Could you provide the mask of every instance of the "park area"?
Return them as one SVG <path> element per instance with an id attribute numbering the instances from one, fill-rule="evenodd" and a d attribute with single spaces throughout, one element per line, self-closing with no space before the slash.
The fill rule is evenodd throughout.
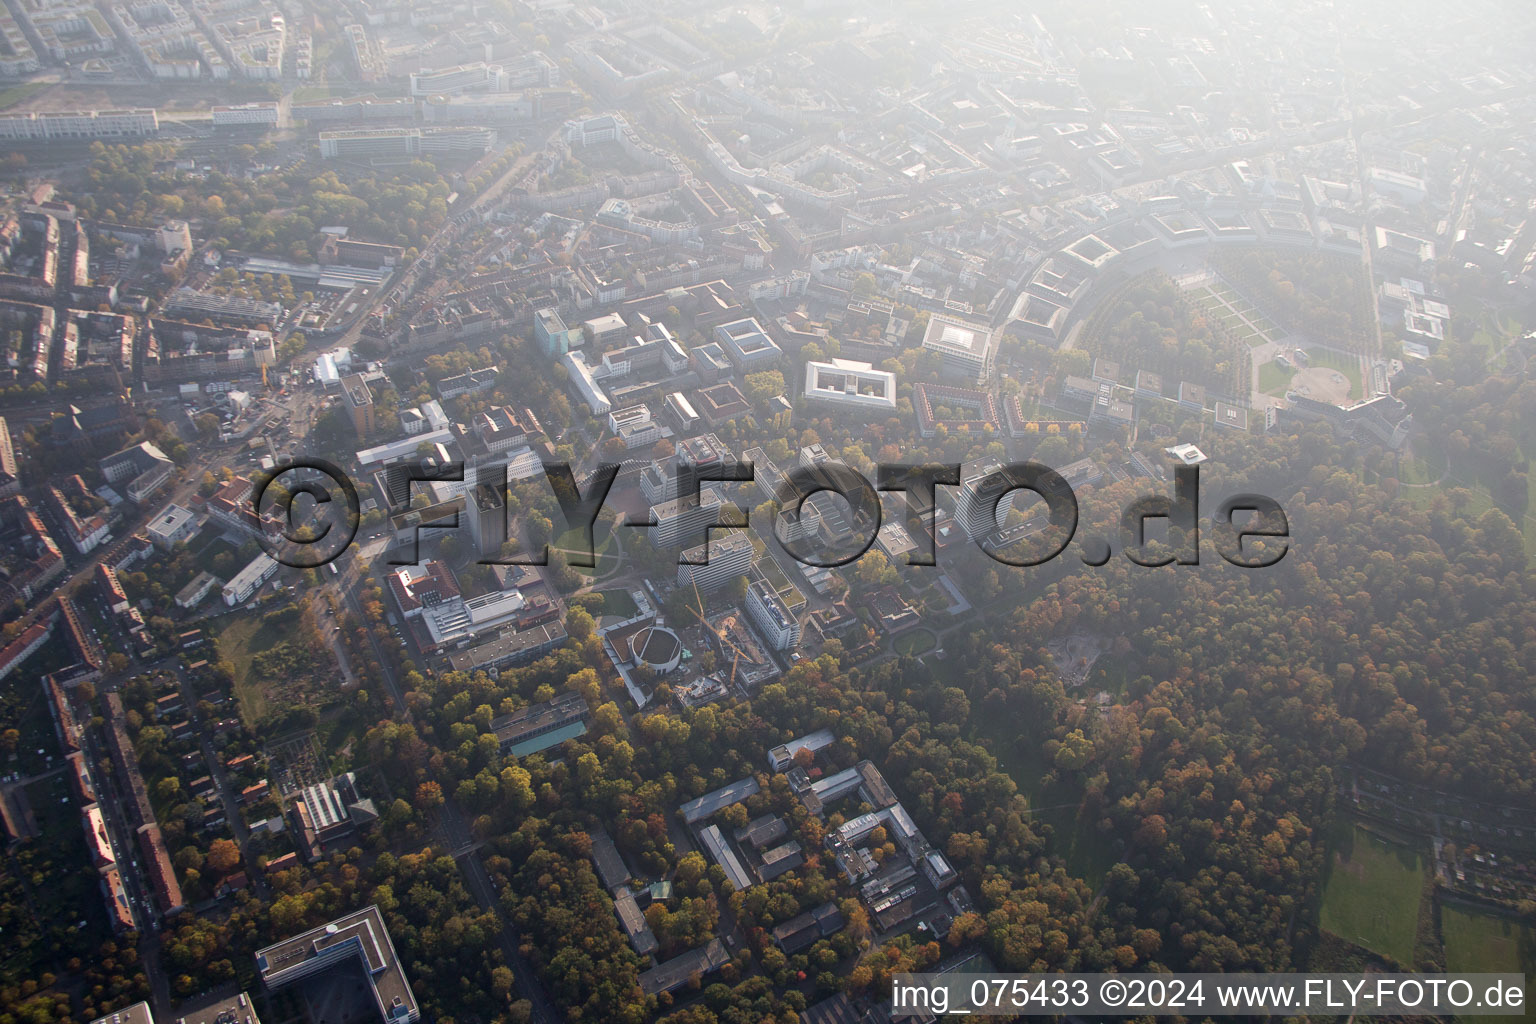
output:
<path id="1" fill-rule="evenodd" d="M 589 553 L 584 548 L 581 530 L 574 526 L 558 536 L 550 545 L 552 549 L 561 553 L 574 570 L 590 578 L 601 579 L 610 576 L 619 568 L 620 559 L 612 526 L 608 521 L 598 521 L 594 527 L 592 554 L 595 554 L 595 565 L 589 567 L 577 564 L 573 558 L 580 557 L 585 558 Z"/>
<path id="2" fill-rule="evenodd" d="M 1189 300 L 1208 317 L 1218 321 L 1250 349 L 1273 342 L 1279 337 L 1280 331 L 1277 325 L 1228 285 L 1218 279 L 1198 286 L 1187 293 Z"/>
<path id="3" fill-rule="evenodd" d="M 1393 842 L 1348 821 L 1341 821 L 1331 832 L 1326 864 L 1320 922 L 1323 930 L 1405 966 L 1412 964 L 1424 878 L 1424 865 L 1418 850 Z"/>

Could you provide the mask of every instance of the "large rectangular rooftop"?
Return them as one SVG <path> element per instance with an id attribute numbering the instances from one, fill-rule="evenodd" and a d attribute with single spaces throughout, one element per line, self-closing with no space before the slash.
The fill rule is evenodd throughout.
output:
<path id="1" fill-rule="evenodd" d="M 706 819 L 726 807 L 742 801 L 759 792 L 760 786 L 754 777 L 747 777 L 680 805 L 679 810 L 685 823 L 692 824 Z"/>
<path id="2" fill-rule="evenodd" d="M 270 990 L 314 976 L 348 963 L 360 961 L 365 968 L 382 1020 L 414 1022 L 419 1019 L 419 1007 L 398 958 L 378 907 L 371 906 L 259 950 L 255 955 L 258 972 Z"/>

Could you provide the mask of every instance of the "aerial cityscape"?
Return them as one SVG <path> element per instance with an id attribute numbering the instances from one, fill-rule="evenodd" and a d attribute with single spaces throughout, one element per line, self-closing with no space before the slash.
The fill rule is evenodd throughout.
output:
<path id="1" fill-rule="evenodd" d="M 1265 4 L 620 0 L 4 0 L 0 39 L 0 1024 L 882 1024 L 943 1016 L 900 1003 L 899 977 L 1536 971 L 1536 65 L 1536 8 L 1509 0 Z"/>

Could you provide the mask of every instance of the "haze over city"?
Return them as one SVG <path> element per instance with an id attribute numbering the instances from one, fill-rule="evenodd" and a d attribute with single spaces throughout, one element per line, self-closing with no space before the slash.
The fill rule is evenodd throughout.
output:
<path id="1" fill-rule="evenodd" d="M 1297 1002 L 1255 996 L 1252 1017 L 1523 1015 L 1524 976 L 1536 969 L 1536 484 L 1536 69 L 1536 11 L 1521 2 L 915 3 L 616 0 L 4 0 L 0 24 L 0 1024 L 887 1024 L 964 1012 L 1094 1019 L 1222 1013 L 1208 979 L 1307 975 Z M 1464 981 L 1475 1002 L 1336 1002 L 1321 977 Z"/>

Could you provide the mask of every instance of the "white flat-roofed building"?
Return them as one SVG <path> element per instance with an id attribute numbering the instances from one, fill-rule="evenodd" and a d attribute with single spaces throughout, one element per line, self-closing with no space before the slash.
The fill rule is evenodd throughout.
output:
<path id="1" fill-rule="evenodd" d="M 145 531 L 152 543 L 162 550 L 168 550 L 178 543 L 190 538 L 197 531 L 197 517 L 195 513 L 179 505 L 171 504 L 154 518 L 146 527 Z"/>
<path id="2" fill-rule="evenodd" d="M 318 145 L 321 157 L 327 159 L 366 159 L 376 157 L 395 157 L 447 152 L 486 152 L 495 145 L 496 132 L 488 128 L 468 125 L 415 128 L 396 127 L 323 131 L 318 134 Z"/>
<path id="3" fill-rule="evenodd" d="M 794 766 L 796 755 L 802 750 L 807 750 L 813 754 L 832 745 L 836 739 L 830 729 L 820 729 L 770 749 L 768 755 L 769 764 L 774 772 L 783 772 Z"/>
<path id="4" fill-rule="evenodd" d="M 714 336 L 739 371 L 746 372 L 774 363 L 782 354 L 782 350 L 768 336 L 759 323 L 753 317 L 717 326 L 714 330 Z"/>
<path id="5" fill-rule="evenodd" d="M 482 61 L 436 69 L 424 69 L 409 76 L 411 95 L 417 98 L 455 94 L 472 91 L 495 92 L 503 89 L 503 67 L 499 64 L 489 64 Z"/>
<path id="6" fill-rule="evenodd" d="M 709 590 L 749 573 L 752 565 L 754 550 L 750 537 L 745 532 L 735 532 L 724 536 L 711 538 L 706 544 L 701 544 L 682 553 L 677 575 L 677 583 L 682 587 L 696 586 L 701 590 Z"/>
<path id="7" fill-rule="evenodd" d="M 692 404 L 681 391 L 669 394 L 665 399 L 664 406 L 677 428 L 682 431 L 690 431 L 696 427 L 700 420 L 699 415 Z"/>
<path id="8" fill-rule="evenodd" d="M 856 844 L 882 825 L 882 818 L 876 813 L 871 812 L 854 818 L 844 823 L 838 830 L 838 835 L 842 842 L 850 844 Z"/>
<path id="9" fill-rule="evenodd" d="M 434 643 L 440 647 L 462 644 L 480 635 L 493 631 L 518 620 L 527 604 L 527 600 L 519 590 L 489 592 L 467 600 L 457 596 L 424 609 L 421 616 Z"/>
<path id="10" fill-rule="evenodd" d="M 430 445 L 447 444 L 454 439 L 451 429 L 445 428 L 407 437 L 381 445 L 357 451 L 355 456 L 361 468 L 367 470 L 400 460 L 414 457 L 420 446 L 424 444 Z"/>
<path id="11" fill-rule="evenodd" d="M 1391 196 L 1411 204 L 1422 203 L 1427 195 L 1427 186 L 1424 178 L 1404 173 L 1393 169 L 1373 165 L 1369 170 L 1367 176 L 1373 191 Z"/>
<path id="12" fill-rule="evenodd" d="M 1204 452 L 1191 442 L 1178 445 L 1166 448 L 1164 452 L 1184 465 L 1198 465 L 1208 459 Z"/>
<path id="13" fill-rule="evenodd" d="M 706 528 L 716 523 L 721 508 L 728 503 L 717 486 L 707 483 L 700 487 L 698 495 L 683 494 L 654 506 L 654 544 L 663 547 L 669 547 L 685 541 L 696 540 Z"/>
<path id="14" fill-rule="evenodd" d="M 986 327 L 941 314 L 933 314 L 923 340 L 923 349 L 939 353 L 946 369 L 970 379 L 978 379 L 986 375 L 990 368 L 993 354 L 993 337 L 991 331 Z"/>
<path id="15" fill-rule="evenodd" d="M 612 408 L 611 401 L 603 388 L 596 379 L 583 354 L 577 350 L 563 354 L 561 361 L 569 372 L 569 383 L 593 415 L 606 415 Z"/>
<path id="16" fill-rule="evenodd" d="M 360 964 L 384 1024 L 414 1024 L 421 1018 L 418 1006 L 377 906 L 369 907 L 260 950 L 256 954 L 257 969 L 268 989 L 272 990 L 348 966 Z"/>
<path id="17" fill-rule="evenodd" d="M 654 444 L 664 436 L 662 428 L 653 418 L 649 408 L 642 404 L 611 411 L 608 417 L 609 427 L 613 434 L 623 442 L 627 450 L 646 447 Z"/>
<path id="18" fill-rule="evenodd" d="M 114 1012 L 96 1020 L 91 1024 L 156 1024 L 148 1003 L 142 1001 Z"/>
<path id="19" fill-rule="evenodd" d="M 222 595 L 226 605 L 233 607 L 241 604 L 250 599 L 262 585 L 276 573 L 279 563 L 265 552 L 259 554 L 224 586 Z"/>
<path id="20" fill-rule="evenodd" d="M 279 107 L 277 103 L 253 103 L 233 105 L 216 105 L 210 109 L 212 124 L 216 127 L 234 127 L 255 125 L 269 127 L 277 127 L 279 123 Z"/>
<path id="21" fill-rule="evenodd" d="M 800 624 L 768 582 L 760 580 L 749 586 L 746 598 L 746 609 L 749 617 L 769 645 L 775 650 L 789 650 L 798 644 L 801 636 Z"/>
<path id="22" fill-rule="evenodd" d="M 809 361 L 805 365 L 805 384 L 804 393 L 806 398 L 856 409 L 875 411 L 894 411 L 896 407 L 896 381 L 893 373 L 875 370 L 870 363 L 836 358 L 826 362 Z"/>
<path id="23" fill-rule="evenodd" d="M 0 141 L 48 141 L 64 139 L 85 139 L 139 137 L 152 134 L 158 130 L 158 120 L 155 110 L 147 108 L 118 110 L 93 110 L 58 112 L 34 112 L 0 115 Z"/>
<path id="24" fill-rule="evenodd" d="M 747 889 L 753 884 L 751 879 L 734 850 L 732 850 L 718 825 L 710 825 L 701 831 L 700 837 L 712 859 L 724 870 L 727 878 L 738 891 Z"/>

